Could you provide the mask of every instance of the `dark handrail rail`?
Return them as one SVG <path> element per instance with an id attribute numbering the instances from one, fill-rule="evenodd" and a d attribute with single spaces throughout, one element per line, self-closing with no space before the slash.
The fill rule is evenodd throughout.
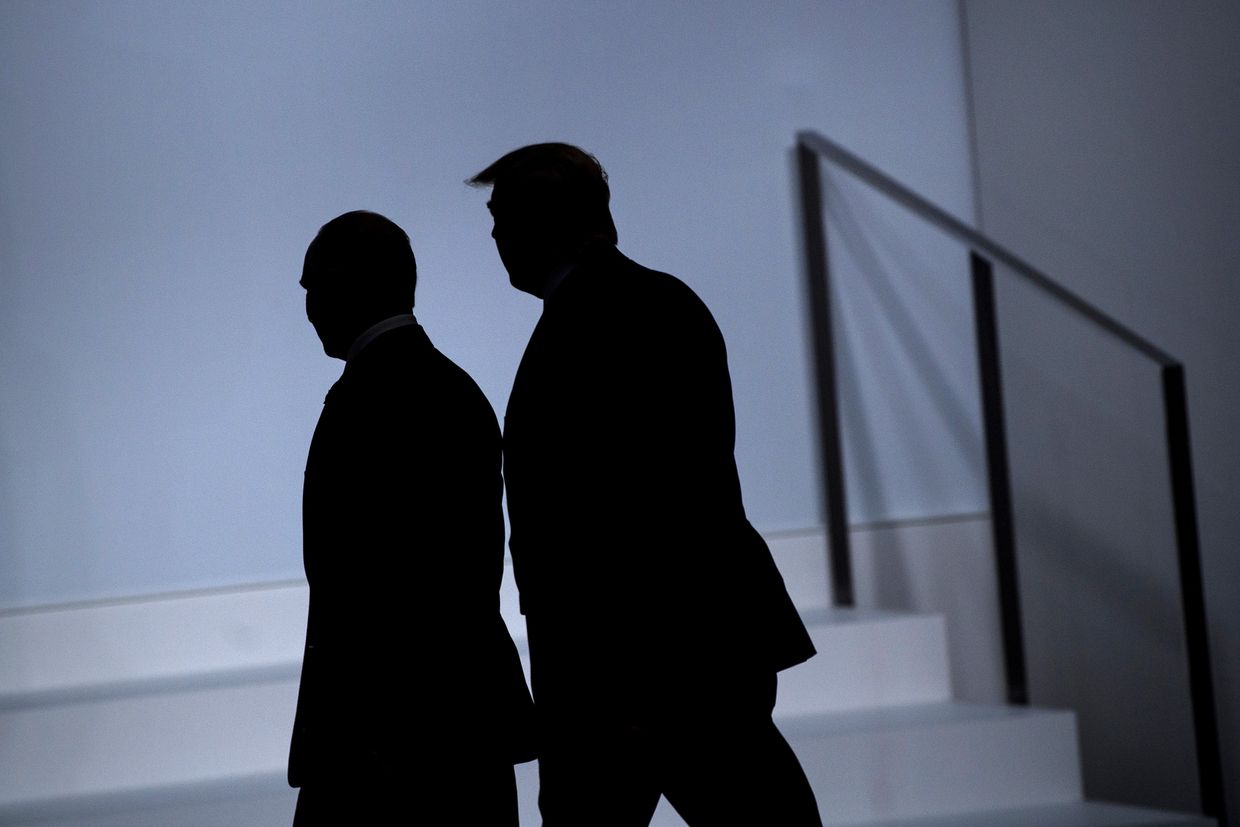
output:
<path id="1" fill-rule="evenodd" d="M 824 136 L 811 131 L 797 132 L 803 232 L 809 281 L 819 397 L 819 421 L 833 595 L 836 605 L 853 605 L 853 591 L 834 362 L 829 279 L 819 156 L 827 159 L 971 248 L 974 306 L 993 531 L 1008 698 L 1019 705 L 1028 701 L 1003 407 L 999 343 L 993 285 L 993 261 L 1001 262 L 1011 274 L 1016 275 L 1159 365 L 1162 384 L 1170 480 L 1202 808 L 1205 814 L 1227 822 L 1200 556 L 1183 363 L 1073 293 L 1002 246 Z"/>
<path id="2" fill-rule="evenodd" d="M 826 137 L 811 131 L 797 132 L 797 142 L 825 157 L 950 235 L 991 259 L 1000 263 L 1141 353 L 1163 366 L 1181 364 L 1174 357 L 1095 307 L 1032 266 L 1016 255 Z"/>

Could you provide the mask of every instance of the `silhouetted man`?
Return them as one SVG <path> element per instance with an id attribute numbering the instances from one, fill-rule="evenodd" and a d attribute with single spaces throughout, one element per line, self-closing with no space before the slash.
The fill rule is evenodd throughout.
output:
<path id="1" fill-rule="evenodd" d="M 306 290 L 306 310 L 328 356 L 346 360 L 344 372 L 328 393 L 310 448 L 305 475 L 303 507 L 304 564 L 311 596 L 300 690 L 289 760 L 289 783 L 300 789 L 294 825 L 448 824 L 517 825 L 514 763 L 532 759 L 532 708 L 516 649 L 500 616 L 498 592 L 504 566 L 500 432 L 492 408 L 470 376 L 435 349 L 412 315 L 416 268 L 408 237 L 395 223 L 371 212 L 350 212 L 325 224 L 307 250 L 301 284 Z"/>
<path id="2" fill-rule="evenodd" d="M 545 301 L 516 376 L 505 418 L 504 451 L 513 562 L 529 633 L 534 696 L 540 727 L 540 808 L 546 825 L 647 825 L 662 793 L 689 824 L 818 825 L 816 801 L 798 762 L 771 720 L 778 671 L 808 659 L 815 651 L 764 542 L 746 519 L 733 453 L 734 415 L 724 342 L 710 311 L 686 285 L 669 275 L 644 268 L 618 252 L 605 173 L 593 157 L 567 144 L 540 144 L 510 152 L 470 180 L 492 188 L 493 238 L 513 286 Z"/>

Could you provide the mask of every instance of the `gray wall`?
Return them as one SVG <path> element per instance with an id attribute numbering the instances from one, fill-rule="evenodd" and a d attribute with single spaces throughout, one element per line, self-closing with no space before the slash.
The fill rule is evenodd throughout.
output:
<path id="1" fill-rule="evenodd" d="M 1207 603 L 1228 792 L 1233 812 L 1240 808 L 1240 570 L 1239 457 L 1234 424 L 1240 407 L 1240 323 L 1240 155 L 1240 7 L 1233 3 L 1109 2 L 1012 2 L 964 3 L 975 127 L 979 210 L 985 231 L 1181 359 L 1186 364 Z M 1146 380 L 1120 377 L 1119 366 L 1095 387 L 1059 388 L 1060 424 L 1064 439 L 1045 441 L 1032 454 L 1048 465 L 1092 449 L 1076 432 L 1094 426 L 1107 438 L 1097 450 L 1122 454 L 1126 437 L 1147 431 L 1148 466 L 1146 500 L 1148 534 L 1133 537 L 1134 522 L 1114 522 L 1119 507 L 1095 468 L 1067 478 L 1046 472 L 1034 497 L 1053 499 L 1076 485 L 1078 514 L 1065 524 L 1062 512 L 1016 515 L 1052 548 L 1056 542 L 1077 543 L 1078 556 L 1043 559 L 1035 576 L 1044 584 L 1066 583 L 1077 596 L 1060 603 L 1074 612 L 1103 611 L 1095 645 L 1122 623 L 1125 637 L 1138 636 L 1149 658 L 1146 673 L 1172 651 L 1159 624 L 1179 605 L 1163 542 L 1163 564 L 1148 557 L 1150 538 L 1164 531 L 1166 498 L 1157 429 L 1147 419 L 1159 403 L 1155 372 L 1146 370 Z M 1041 364 L 1024 368 L 1027 384 L 1038 373 L 1043 392 L 1062 379 L 1086 377 L 1111 355 L 1062 352 L 1056 343 L 1035 356 Z M 1143 706 L 1145 721 L 1182 725 L 1182 714 L 1151 695 Z M 1093 652 L 1094 660 L 1116 661 L 1115 651 Z M 1106 514 L 1086 524 L 1094 503 Z M 1176 764 L 1171 752 L 1156 759 L 1168 768 Z M 1042 327 L 1056 339 L 1055 321 Z M 1026 313 L 1044 313 L 1032 303 Z"/>
<path id="2" fill-rule="evenodd" d="M 509 288 L 491 244 L 484 196 L 461 182 L 504 151 L 535 140 L 567 139 L 597 153 L 611 174 L 622 249 L 645 264 L 679 274 L 707 300 L 727 337 L 737 402 L 739 463 L 751 518 L 764 532 L 812 527 L 820 522 L 805 313 L 789 151 L 796 128 L 820 128 L 967 219 L 972 201 L 957 8 L 952 2 L 716 4 L 534 2 L 324 3 L 6 2 L 0 6 L 0 529 L 0 607 L 287 578 L 301 575 L 299 501 L 304 454 L 323 394 L 341 367 L 323 356 L 304 315 L 297 280 L 304 247 L 324 220 L 354 207 L 380 210 L 408 229 L 421 265 L 417 315 L 437 344 L 472 374 L 500 412 L 539 304 Z M 870 520 L 977 510 L 982 504 L 967 446 L 946 454 L 938 447 L 975 431 L 966 389 L 972 365 L 952 359 L 927 379 L 909 364 L 907 350 L 940 334 L 894 338 L 890 325 L 911 323 L 914 331 L 954 326 L 960 295 L 931 291 L 932 300 L 892 305 L 890 292 L 858 293 L 849 379 L 854 405 L 883 413 L 876 429 L 854 434 L 855 517 Z M 894 224 L 866 244 L 890 274 L 906 277 L 918 242 Z M 895 379 L 912 375 L 911 397 L 892 391 Z"/>

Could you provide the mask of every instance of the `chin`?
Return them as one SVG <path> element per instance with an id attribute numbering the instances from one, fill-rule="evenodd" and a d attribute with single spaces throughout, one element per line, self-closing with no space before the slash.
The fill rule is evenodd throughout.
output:
<path id="1" fill-rule="evenodd" d="M 346 351 L 341 350 L 328 342 L 324 341 L 323 344 L 323 351 L 328 357 L 341 359 L 345 359 Z"/>
<path id="2" fill-rule="evenodd" d="M 511 286 L 518 290 L 542 299 L 541 290 L 541 281 L 532 277 L 527 273 L 509 271 L 510 278 L 509 279 Z"/>

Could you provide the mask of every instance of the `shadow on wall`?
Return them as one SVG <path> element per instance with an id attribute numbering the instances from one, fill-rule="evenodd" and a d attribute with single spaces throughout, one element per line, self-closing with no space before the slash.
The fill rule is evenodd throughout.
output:
<path id="1" fill-rule="evenodd" d="M 856 523 L 977 513 L 988 508 L 985 479 L 968 268 L 962 246 L 859 183 L 824 173 L 823 178 L 835 355 L 850 521 Z M 795 221 L 807 331 L 813 328 L 805 255 L 804 227 Z M 794 215 L 801 211 L 796 150 L 789 150 L 788 161 Z M 807 384 L 813 389 L 816 375 L 807 369 Z M 811 334 L 807 332 L 807 354 L 812 361 Z"/>
<path id="2" fill-rule="evenodd" d="M 952 390 L 959 382 L 958 375 L 949 370 L 932 338 L 925 329 L 928 323 L 925 313 L 917 310 L 919 299 L 934 299 L 936 291 L 929 290 L 934 266 L 925 261 L 925 253 L 912 248 L 906 237 L 862 198 L 851 197 L 830 178 L 823 176 L 827 218 L 860 273 L 846 284 L 850 288 L 866 288 L 883 315 L 881 323 L 891 331 L 893 340 L 899 347 L 899 357 L 911 366 L 921 389 L 933 404 L 922 412 L 934 416 L 936 426 L 948 437 L 955 454 L 980 468 L 982 444 L 976 398 L 964 400 Z M 839 346 L 852 369 L 843 371 L 841 378 L 854 384 L 845 388 L 844 401 L 862 399 L 863 386 L 859 355 L 852 352 L 849 339 L 844 335 Z M 965 314 L 958 319 L 958 333 L 972 345 L 973 329 L 970 307 L 940 307 L 931 308 L 941 315 Z M 965 286 L 969 275 L 962 251 L 958 272 L 940 275 Z M 926 289 L 916 295 L 902 290 L 899 281 L 908 284 L 924 283 Z M 862 322 L 845 318 L 843 327 L 847 329 L 849 321 Z M 854 419 L 859 421 L 861 412 L 854 411 Z"/>
<path id="3" fill-rule="evenodd" d="M 1020 281 L 1006 280 L 998 293 L 1021 610 L 1031 704 L 1071 708 L 1078 713 L 1085 791 L 1089 797 L 1173 810 L 1199 811 L 1201 803 L 1187 651 L 1187 639 L 1168 465 L 1166 428 L 1157 370 L 1145 357 Z"/>

